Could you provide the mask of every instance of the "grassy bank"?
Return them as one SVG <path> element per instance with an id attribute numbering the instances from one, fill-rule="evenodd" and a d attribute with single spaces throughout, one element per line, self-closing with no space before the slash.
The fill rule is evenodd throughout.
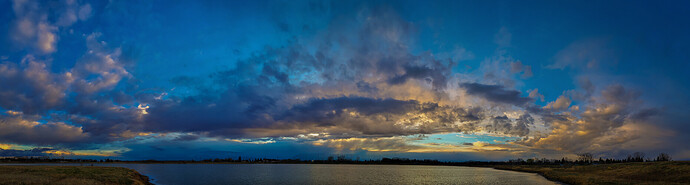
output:
<path id="1" fill-rule="evenodd" d="M 79 185 L 104 184 L 113 185 L 117 184 L 136 185 L 149 185 L 148 177 L 142 175 L 135 171 L 130 169 L 118 167 L 100 167 L 68 166 L 6 166 L 0 165 L 0 185 L 43 184 L 59 184 L 71 185 L 75 184 Z"/>
<path id="2" fill-rule="evenodd" d="M 588 165 L 563 166 L 557 165 L 497 165 L 491 166 L 497 169 L 539 173 L 548 179 L 574 185 L 595 184 L 690 184 L 690 162 L 685 161 L 683 162 L 643 162 L 610 164 Z"/>

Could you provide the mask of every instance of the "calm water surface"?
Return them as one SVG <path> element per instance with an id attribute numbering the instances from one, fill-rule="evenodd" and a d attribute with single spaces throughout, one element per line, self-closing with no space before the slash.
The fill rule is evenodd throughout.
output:
<path id="1" fill-rule="evenodd" d="M 517 185 L 530 184 L 557 184 L 537 174 L 498 170 L 487 168 L 444 166 L 379 165 L 340 165 L 318 164 L 95 164 L 95 166 L 114 166 L 130 168 L 150 177 L 154 183 L 166 185 L 221 184 L 513 184 Z M 28 164 L 32 165 L 74 165 L 78 166 L 83 164 Z"/>

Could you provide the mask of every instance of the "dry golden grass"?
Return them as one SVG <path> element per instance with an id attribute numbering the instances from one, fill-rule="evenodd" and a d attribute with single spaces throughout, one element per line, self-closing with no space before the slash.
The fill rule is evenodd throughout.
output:
<path id="1" fill-rule="evenodd" d="M 498 165 L 493 168 L 500 169 L 538 173 L 549 179 L 569 184 L 585 185 L 588 184 L 690 184 L 690 162 L 637 162 L 633 163 L 608 164 L 592 165 L 563 166 L 557 165 Z"/>
<path id="2" fill-rule="evenodd" d="M 0 184 L 5 185 L 27 185 L 40 184 L 73 185 L 113 185 L 117 184 L 136 185 L 143 185 L 150 184 L 147 177 L 140 174 L 133 170 L 119 167 L 95 167 L 73 166 L 0 166 Z"/>

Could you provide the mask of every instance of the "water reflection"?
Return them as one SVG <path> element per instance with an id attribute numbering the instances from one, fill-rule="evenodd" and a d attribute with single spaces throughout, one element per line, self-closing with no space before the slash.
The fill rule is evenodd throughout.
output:
<path id="1" fill-rule="evenodd" d="M 116 166 L 134 169 L 153 179 L 155 184 L 174 185 L 179 184 L 183 185 L 204 184 L 517 184 L 557 184 L 536 174 L 507 171 L 484 168 L 445 166 L 382 165 L 340 165 L 318 164 L 115 164 L 109 163 L 107 164 L 94 164 L 98 166 Z M 59 164 L 63 165 L 82 165 L 80 164 Z M 42 165 L 56 165 L 54 164 L 38 164 Z"/>

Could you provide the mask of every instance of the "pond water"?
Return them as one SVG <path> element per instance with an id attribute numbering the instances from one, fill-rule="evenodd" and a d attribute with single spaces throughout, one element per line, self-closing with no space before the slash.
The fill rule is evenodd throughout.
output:
<path id="1" fill-rule="evenodd" d="M 167 185 L 220 184 L 517 184 L 557 184 L 556 182 L 550 181 L 537 174 L 499 170 L 487 168 L 448 166 L 396 165 L 342 165 L 320 164 L 127 164 L 107 163 L 105 164 L 94 164 L 94 166 L 114 166 L 130 168 L 150 177 L 153 183 Z M 88 165 L 80 164 L 60 163 L 62 164 L 17 164 L 20 165 Z"/>

